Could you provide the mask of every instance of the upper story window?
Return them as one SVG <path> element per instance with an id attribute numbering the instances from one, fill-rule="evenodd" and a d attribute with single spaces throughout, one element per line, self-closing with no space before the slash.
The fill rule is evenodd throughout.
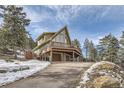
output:
<path id="1" fill-rule="evenodd" d="M 65 38 L 64 34 L 59 34 L 59 35 L 55 37 L 53 41 L 56 42 L 67 43 L 65 42 Z"/>
<path id="2" fill-rule="evenodd" d="M 65 38 L 63 34 L 60 34 L 60 42 L 66 43 L 65 42 Z"/>

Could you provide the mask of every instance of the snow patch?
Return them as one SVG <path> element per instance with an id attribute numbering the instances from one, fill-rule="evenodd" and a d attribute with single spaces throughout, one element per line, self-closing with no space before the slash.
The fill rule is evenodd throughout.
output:
<path id="1" fill-rule="evenodd" d="M 0 86 L 5 85 L 9 83 L 13 82 L 22 78 L 24 78 L 28 77 L 37 72 L 44 69 L 45 68 L 51 63 L 47 61 L 30 60 L 28 61 L 19 61 L 15 60 L 14 62 L 7 62 L 3 60 L 0 60 L 0 70 L 4 70 L 8 72 L 4 73 L 0 73 Z M 29 69 L 19 71 L 13 72 L 14 69 L 18 69 L 23 68 L 25 67 L 28 67 Z"/>

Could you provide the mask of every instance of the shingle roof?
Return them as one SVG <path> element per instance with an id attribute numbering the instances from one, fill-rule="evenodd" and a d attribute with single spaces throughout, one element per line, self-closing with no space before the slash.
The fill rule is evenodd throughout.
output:
<path id="1" fill-rule="evenodd" d="M 57 32 L 44 32 L 35 40 L 37 41 L 41 39 L 44 35 L 51 34 L 53 35 Z"/>

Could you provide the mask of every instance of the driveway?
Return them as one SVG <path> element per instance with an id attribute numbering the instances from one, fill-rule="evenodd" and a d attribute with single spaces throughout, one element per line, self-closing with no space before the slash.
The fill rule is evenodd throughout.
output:
<path id="1" fill-rule="evenodd" d="M 75 87 L 76 82 L 78 81 L 80 77 L 80 73 L 82 72 L 82 73 L 92 65 L 94 63 L 81 63 L 71 62 L 69 63 L 54 63 L 52 64 L 44 70 L 37 73 L 27 78 L 23 79 L 17 81 L 2 87 L 11 88 L 64 88 Z"/>

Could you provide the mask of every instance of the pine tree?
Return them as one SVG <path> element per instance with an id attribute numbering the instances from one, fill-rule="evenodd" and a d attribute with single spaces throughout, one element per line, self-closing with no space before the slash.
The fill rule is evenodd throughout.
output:
<path id="1" fill-rule="evenodd" d="M 124 62 L 124 32 L 123 30 L 121 38 L 119 42 L 120 44 L 120 48 L 118 54 L 119 62 L 122 63 Z"/>
<path id="2" fill-rule="evenodd" d="M 105 38 L 100 39 L 100 44 L 99 45 L 102 50 L 103 51 L 99 51 L 101 52 L 102 60 L 106 60 L 108 56 L 108 52 L 107 54 L 108 48 L 109 40 L 108 36 L 103 37 Z"/>
<path id="3" fill-rule="evenodd" d="M 89 40 L 86 38 L 84 42 L 84 48 L 86 52 L 85 51 L 86 61 L 88 61 L 88 52 L 89 44 Z"/>
<path id="4" fill-rule="evenodd" d="M 112 62 L 117 62 L 115 61 L 119 58 L 117 58 L 117 54 L 119 49 L 119 43 L 116 37 L 112 36 L 110 39 L 110 41 L 108 47 L 108 59 Z"/>
<path id="5" fill-rule="evenodd" d="M 98 61 L 102 61 L 103 60 L 103 56 L 104 50 L 103 46 L 99 44 L 99 46 L 98 44 L 96 49 L 97 51 L 97 55 L 96 60 Z"/>
<path id="6" fill-rule="evenodd" d="M 78 48 L 81 53 L 82 53 L 82 49 L 81 48 L 80 42 L 76 39 L 75 38 L 72 42 L 72 45 L 77 48 Z M 84 54 L 80 54 L 82 55 Z"/>
<path id="7" fill-rule="evenodd" d="M 36 45 L 36 41 L 35 43 L 34 41 L 30 35 L 28 35 L 27 39 L 26 37 L 26 42 L 25 49 L 28 50 L 32 50 L 35 46 L 36 48 L 37 43 Z"/>
<path id="8" fill-rule="evenodd" d="M 91 61 L 95 61 L 96 59 L 96 57 L 97 53 L 94 45 L 92 41 L 90 41 L 88 49 L 88 53 L 89 57 L 88 59 Z"/>
<path id="9" fill-rule="evenodd" d="M 3 15 L 2 13 L 3 19 L 3 24 L 2 26 L 0 35 L 4 37 L 3 38 L 2 40 L 4 41 L 0 41 L 1 44 L 5 43 L 3 44 L 5 44 L 7 48 L 13 49 L 13 50 L 15 54 L 15 58 L 16 56 L 16 50 L 19 49 L 24 49 L 26 42 L 27 35 L 28 33 L 25 28 L 25 27 L 29 25 L 30 21 L 30 20 L 26 18 L 26 16 L 27 18 L 26 13 L 23 12 L 23 8 L 22 7 L 18 7 L 13 5 L 9 5 L 3 8 Z"/>
<path id="10" fill-rule="evenodd" d="M 119 43 L 116 37 L 114 37 L 110 32 L 110 34 L 101 39 L 100 40 L 100 48 L 103 50 L 99 52 L 101 52 L 100 56 L 101 54 L 102 58 L 100 59 L 113 62 L 116 62 L 118 50 L 119 50 Z"/>
<path id="11" fill-rule="evenodd" d="M 5 8 L 5 6 L 4 5 L 0 5 L 0 17 L 3 17 L 3 11 Z"/>
<path id="12" fill-rule="evenodd" d="M 80 42 L 76 39 L 75 38 L 72 42 L 72 45 L 78 48 L 80 48 Z"/>

